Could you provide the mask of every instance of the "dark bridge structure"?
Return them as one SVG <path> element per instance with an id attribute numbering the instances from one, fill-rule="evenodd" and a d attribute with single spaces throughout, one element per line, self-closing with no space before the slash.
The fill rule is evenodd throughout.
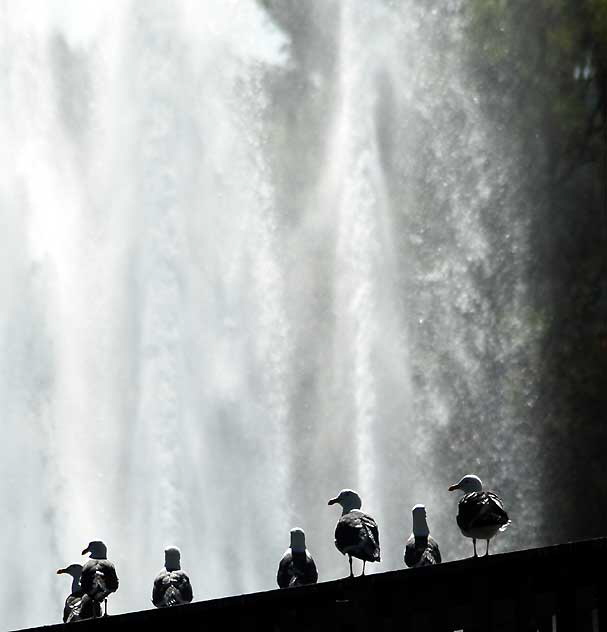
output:
<path id="1" fill-rule="evenodd" d="M 452 632 L 458 630 L 469 632 L 501 631 L 540 632 L 607 632 L 607 538 L 597 539 L 446 563 L 437 566 L 388 572 L 357 578 L 332 581 L 304 587 L 250 594 L 202 602 L 161 610 L 147 610 L 70 624 L 67 630 L 78 632 L 108 632 L 186 630 L 211 632 L 244 631 L 285 632 L 393 632 Z M 64 624 L 36 628 L 41 632 L 66 632 Z"/>

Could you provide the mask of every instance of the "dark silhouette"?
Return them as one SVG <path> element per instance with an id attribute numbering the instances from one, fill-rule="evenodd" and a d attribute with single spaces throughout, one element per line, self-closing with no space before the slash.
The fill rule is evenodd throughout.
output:
<path id="1" fill-rule="evenodd" d="M 154 581 L 152 596 L 152 601 L 155 606 L 159 608 L 170 607 L 191 602 L 193 598 L 193 592 L 189 578 L 185 572 L 181 570 L 180 559 L 180 550 L 176 547 L 167 547 L 165 550 L 165 567 L 157 576 Z"/>
<path id="2" fill-rule="evenodd" d="M 338 521 L 335 532 L 335 545 L 341 553 L 349 556 L 350 577 L 354 577 L 352 566 L 352 556 L 363 561 L 363 569 L 361 575 L 364 575 L 366 562 L 380 562 L 380 550 L 378 526 L 373 518 L 360 510 L 362 503 L 358 494 L 354 490 L 345 489 L 336 497 L 328 501 L 329 506 L 336 503 L 342 506 L 342 515 Z"/>
<path id="3" fill-rule="evenodd" d="M 83 566 L 79 564 L 72 564 L 67 567 L 57 570 L 57 574 L 69 574 L 72 578 L 71 592 L 68 596 L 65 601 L 63 616 L 63 622 L 68 623 L 85 619 L 101 616 L 101 611 L 100 604 L 94 601 L 85 594 L 80 584 L 80 580 Z"/>
<path id="4" fill-rule="evenodd" d="M 306 547 L 304 530 L 297 528 L 293 528 L 290 532 L 290 546 L 285 552 L 279 564 L 277 576 L 277 582 L 280 588 L 285 588 L 316 583 L 318 579 L 318 572 L 314 561 Z"/>
<path id="5" fill-rule="evenodd" d="M 405 546 L 404 557 L 405 564 L 409 567 L 416 567 L 432 565 L 441 563 L 441 556 L 438 544 L 429 534 L 429 529 L 427 523 L 425 506 L 421 504 L 417 504 L 412 508 L 413 526 L 412 533 Z"/>
<path id="6" fill-rule="evenodd" d="M 494 492 L 482 490 L 482 483 L 479 477 L 472 474 L 464 476 L 457 484 L 449 486 L 449 491 L 460 490 L 464 492 L 464 496 L 459 501 L 458 508 L 457 523 L 463 535 L 473 539 L 474 557 L 477 557 L 476 544 L 477 538 L 486 540 L 486 555 L 489 555 L 489 541 L 500 531 L 505 530 L 510 523 L 508 516 L 504 509 L 502 499 Z"/>
<path id="7" fill-rule="evenodd" d="M 86 549 L 81 552 L 84 555 L 89 552 L 90 558 L 86 563 L 83 568 L 80 582 L 83 590 L 93 601 L 99 604 L 103 601 L 105 605 L 105 609 L 104 616 L 107 616 L 107 597 L 118 589 L 119 582 L 116 573 L 114 565 L 107 559 L 107 546 L 101 541 L 91 541 Z"/>

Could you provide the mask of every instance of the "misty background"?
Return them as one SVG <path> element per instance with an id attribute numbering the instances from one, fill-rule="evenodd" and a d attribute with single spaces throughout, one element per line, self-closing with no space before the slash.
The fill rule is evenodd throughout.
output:
<path id="1" fill-rule="evenodd" d="M 493 553 L 604 535 L 607 491 L 604 461 L 607 357 L 607 0 L 373 0 L 194 0 L 0 1 L 0 302 L 0 409 L 3 440 L 0 499 L 3 510 L 0 593 L 1 624 L 8 629 L 59 622 L 70 583 L 54 571 L 81 559 L 80 552 L 92 539 L 104 539 L 122 584 L 109 601 L 109 614 L 150 607 L 151 586 L 167 545 L 178 545 L 197 600 L 274 588 L 276 569 L 294 525 L 304 529 L 322 581 L 347 575 L 347 562 L 332 545 L 338 511 L 326 503 L 344 487 L 356 488 L 381 529 L 382 561 L 368 572 L 403 568 L 402 549 L 411 529 L 411 506 L 422 502 L 446 562 L 472 553 L 455 524 L 457 498 L 446 487 L 471 471 L 504 497 L 513 525 L 491 543 Z"/>

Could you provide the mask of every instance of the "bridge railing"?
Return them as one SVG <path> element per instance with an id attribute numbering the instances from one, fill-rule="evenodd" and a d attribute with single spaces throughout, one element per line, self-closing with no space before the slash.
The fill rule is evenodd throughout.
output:
<path id="1" fill-rule="evenodd" d="M 446 563 L 437 566 L 389 572 L 292 589 L 271 591 L 190 604 L 169 609 L 137 612 L 74 624 L 76 632 L 105 629 L 109 632 L 169 630 L 296 632 L 393 632 L 453 632 L 457 630 L 468 632 L 516 631 L 521 632 L 607 632 L 607 539 L 597 539 Z M 57 632 L 64 626 L 46 626 L 45 632 Z"/>

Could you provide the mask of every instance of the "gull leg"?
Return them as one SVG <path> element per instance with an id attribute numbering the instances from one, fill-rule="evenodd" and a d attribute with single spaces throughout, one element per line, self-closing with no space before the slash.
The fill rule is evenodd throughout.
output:
<path id="1" fill-rule="evenodd" d="M 107 617 L 107 597 L 104 601 L 104 616 Z"/>
<path id="2" fill-rule="evenodd" d="M 486 552 L 485 556 L 488 556 L 489 552 L 489 546 L 490 540 L 486 540 Z"/>
<path id="3" fill-rule="evenodd" d="M 350 577 L 354 577 L 352 566 L 352 557 L 349 553 L 349 559 L 350 573 Z"/>
<path id="4" fill-rule="evenodd" d="M 366 562 L 367 561 L 363 560 L 363 563 L 362 576 L 366 575 L 365 574 L 365 566 Z"/>
<path id="5" fill-rule="evenodd" d="M 476 547 L 476 538 L 473 538 L 473 545 L 474 553 L 474 557 L 478 557 Z"/>

